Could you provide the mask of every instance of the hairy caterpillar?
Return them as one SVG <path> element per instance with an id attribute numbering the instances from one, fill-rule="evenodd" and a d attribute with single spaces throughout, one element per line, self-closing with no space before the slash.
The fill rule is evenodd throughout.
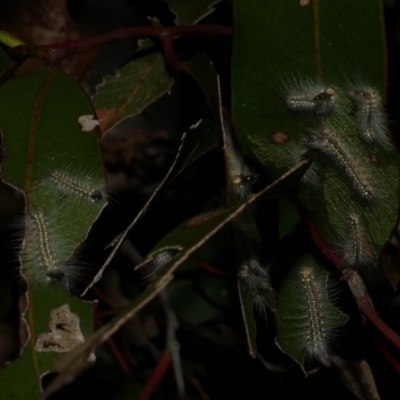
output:
<path id="1" fill-rule="evenodd" d="M 91 184 L 90 180 L 81 180 L 76 177 L 72 177 L 71 175 L 60 170 L 54 170 L 49 174 L 49 178 L 53 184 L 66 193 L 71 194 L 78 196 L 88 202 L 95 203 L 99 202 L 104 199 L 104 195 L 99 189 L 95 187 Z"/>
<path id="2" fill-rule="evenodd" d="M 300 271 L 300 276 L 306 299 L 306 304 L 308 320 L 308 328 L 307 353 L 326 364 L 328 356 L 328 342 L 326 339 L 326 334 L 323 321 L 323 313 L 320 305 L 321 297 L 321 293 L 320 295 L 321 288 L 316 281 L 312 269 L 308 267 L 303 267 Z"/>
<path id="3" fill-rule="evenodd" d="M 367 202 L 372 202 L 376 196 L 367 179 L 363 170 L 358 166 L 358 162 L 352 157 L 350 152 L 342 143 L 334 131 L 329 129 L 325 129 L 311 136 L 304 138 L 303 142 L 310 147 L 319 151 L 321 154 L 326 156 L 330 161 L 342 171 L 352 188 L 361 199 Z"/>
<path id="4" fill-rule="evenodd" d="M 252 258 L 247 262 L 242 264 L 238 270 L 237 277 L 242 286 L 244 287 L 253 300 L 253 305 L 258 315 L 266 317 L 267 309 L 269 306 L 267 299 L 267 294 L 273 290 L 270 282 L 270 278 L 267 272 L 256 259 Z"/>
<path id="5" fill-rule="evenodd" d="M 61 242 L 55 233 L 51 228 L 47 216 L 40 209 L 34 211 L 28 216 L 27 231 L 27 237 L 28 247 L 26 257 L 29 261 L 32 268 L 33 277 L 39 281 L 54 285 L 62 286 L 68 288 L 69 284 L 68 279 L 72 272 L 71 268 L 62 262 L 60 258 L 60 254 L 61 250 L 59 245 Z"/>
<path id="6" fill-rule="evenodd" d="M 306 365 L 316 360 L 326 365 L 330 365 L 329 357 L 331 350 L 331 346 L 338 329 L 347 321 L 347 317 L 332 305 L 329 293 L 332 293 L 328 278 L 329 274 L 324 268 L 316 264 L 312 258 L 306 257 L 300 267 L 290 269 L 289 273 L 281 285 L 279 301 L 277 325 L 278 331 L 278 343 L 283 351 L 291 355 L 302 367 L 306 371 Z"/>
<path id="7" fill-rule="evenodd" d="M 359 216 L 352 212 L 347 219 L 347 237 L 343 241 L 343 243 L 340 247 L 340 252 L 342 253 L 345 266 L 351 268 L 356 268 L 371 264 L 367 239 L 362 222 Z"/>
<path id="8" fill-rule="evenodd" d="M 337 98 L 336 92 L 333 88 L 324 86 L 316 83 L 310 79 L 306 80 L 300 80 L 296 82 L 294 81 L 285 85 L 285 91 L 286 93 L 283 100 L 288 109 L 293 112 L 306 113 L 317 115 L 324 115 L 331 114 L 334 110 Z"/>
<path id="9" fill-rule="evenodd" d="M 388 135 L 386 124 L 386 119 L 382 107 L 381 98 L 376 90 L 368 87 L 360 87 L 350 91 L 350 94 L 355 103 L 356 108 L 355 113 L 358 132 L 362 140 L 363 140 L 367 143 L 371 143 L 376 142 L 387 146 L 390 142 Z"/>
<path id="10" fill-rule="evenodd" d="M 139 264 L 135 266 L 134 270 L 144 270 L 144 275 L 145 279 L 149 279 L 153 278 L 155 274 L 173 259 L 182 249 L 179 247 L 170 247 L 159 250 L 155 253 L 150 254 L 144 261 Z"/>
<path id="11" fill-rule="evenodd" d="M 62 193 L 78 198 L 89 204 L 93 204 L 102 203 L 105 199 L 105 193 L 102 187 L 100 179 L 96 179 L 88 174 L 74 174 L 69 172 L 56 169 L 51 171 L 48 176 L 49 183 L 58 189 Z M 44 183 L 46 183 L 45 179 Z"/>

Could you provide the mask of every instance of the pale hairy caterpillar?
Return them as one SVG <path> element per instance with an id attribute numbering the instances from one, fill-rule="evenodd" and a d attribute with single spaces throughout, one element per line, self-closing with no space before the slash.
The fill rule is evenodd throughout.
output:
<path id="1" fill-rule="evenodd" d="M 73 267 L 63 263 L 60 245 L 63 243 L 61 238 L 56 235 L 52 228 L 48 218 L 42 210 L 37 209 L 33 211 L 28 215 L 27 221 L 26 238 L 27 246 L 25 257 L 29 262 L 34 279 L 40 282 L 49 284 L 62 286 L 68 289 L 69 285 L 69 280 L 76 272 Z"/>
<path id="2" fill-rule="evenodd" d="M 362 222 L 359 216 L 352 212 L 347 218 L 346 238 L 343 238 L 341 246 L 338 247 L 343 257 L 344 265 L 349 268 L 358 268 L 372 264 L 365 230 Z"/>
<path id="3" fill-rule="evenodd" d="M 390 142 L 386 125 L 387 123 L 385 115 L 383 111 L 381 98 L 377 90 L 367 86 L 360 86 L 350 91 L 350 94 L 356 106 L 355 113 L 357 128 L 360 138 L 367 143 L 378 143 L 384 145 L 388 145 Z"/>
<path id="4" fill-rule="evenodd" d="M 239 151 L 237 146 L 234 142 L 233 132 L 232 132 L 228 122 L 225 118 L 222 122 L 224 129 L 224 136 L 227 171 L 228 178 L 235 194 L 238 200 L 243 200 L 247 198 L 251 195 L 253 186 L 258 179 L 259 175 L 253 172 L 249 166 L 245 163 L 243 155 Z"/>
<path id="5" fill-rule="evenodd" d="M 249 295 L 252 299 L 254 308 L 257 314 L 260 316 L 266 317 L 267 313 L 267 309 L 269 306 L 267 299 L 267 294 L 273 290 L 271 284 L 269 275 L 266 269 L 262 267 L 258 260 L 252 258 L 241 265 L 237 273 L 237 277 L 242 286 L 244 287 Z"/>
<path id="6" fill-rule="evenodd" d="M 167 247 L 149 255 L 144 261 L 139 264 L 135 266 L 134 271 L 143 270 L 143 275 L 146 280 L 152 279 L 156 273 L 172 260 L 182 249 L 178 247 Z"/>
<path id="7" fill-rule="evenodd" d="M 233 185 L 234 189 L 237 194 L 239 199 L 246 199 L 251 194 L 251 190 L 254 184 L 258 178 L 258 174 L 253 173 L 249 168 L 248 170 L 244 170 L 244 173 L 233 175 L 231 181 Z"/>
<path id="8" fill-rule="evenodd" d="M 49 179 L 58 187 L 65 192 L 78 196 L 85 200 L 89 202 L 95 203 L 103 199 L 103 193 L 96 188 L 91 186 L 88 182 L 84 182 L 80 181 L 76 178 L 72 177 L 68 174 L 59 170 L 53 170 L 49 175 Z"/>
<path id="9" fill-rule="evenodd" d="M 303 139 L 303 142 L 310 147 L 317 150 L 338 168 L 344 175 L 346 179 L 359 198 L 367 202 L 371 202 L 376 199 L 376 194 L 374 192 L 362 167 L 359 166 L 359 162 L 355 160 L 351 153 L 341 141 L 335 132 L 330 129 L 326 129 L 317 132 L 313 135 Z"/>
<path id="10" fill-rule="evenodd" d="M 283 99 L 284 103 L 290 111 L 301 113 L 313 114 L 318 116 L 331 114 L 334 110 L 337 100 L 337 95 L 335 91 L 332 87 L 326 86 L 316 83 L 310 79 L 302 80 L 295 81 L 285 84 L 285 95 Z"/>
<path id="11" fill-rule="evenodd" d="M 87 203 L 100 203 L 105 200 L 105 195 L 104 191 L 101 187 L 101 184 L 89 175 L 77 174 L 73 174 L 66 171 L 58 170 L 53 170 L 48 174 L 48 179 L 51 184 L 64 193 L 81 199 Z"/>
<path id="12" fill-rule="evenodd" d="M 325 365 L 331 365 L 329 356 L 339 328 L 347 322 L 347 317 L 333 306 L 331 298 L 333 293 L 328 271 L 321 266 L 317 265 L 313 259 L 307 257 L 300 267 L 292 268 L 289 274 L 281 284 L 277 319 L 278 337 L 278 343 L 281 349 L 293 357 L 302 367 L 305 372 L 315 359 Z"/>
<path id="13" fill-rule="evenodd" d="M 323 317 L 324 317 L 321 305 L 321 290 L 325 290 L 315 278 L 312 268 L 308 267 L 303 267 L 300 271 L 300 277 L 303 288 L 305 294 L 308 324 L 308 334 L 306 350 L 309 355 L 316 358 L 322 363 L 327 364 L 328 356 L 328 341 L 326 329 L 324 326 Z"/>

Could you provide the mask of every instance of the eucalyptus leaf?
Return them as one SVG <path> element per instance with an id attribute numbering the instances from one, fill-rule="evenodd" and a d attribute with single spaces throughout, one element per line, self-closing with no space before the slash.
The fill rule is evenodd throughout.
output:
<path id="1" fill-rule="evenodd" d="M 347 316 L 340 312 L 332 303 L 332 299 L 338 296 L 338 290 L 335 286 L 333 276 L 330 277 L 328 265 L 305 250 L 299 256 L 294 263 L 285 266 L 285 274 L 280 284 L 277 318 L 277 342 L 280 348 L 298 362 L 306 374 L 315 369 L 315 361 L 329 366 L 331 362 L 330 358 L 333 346 L 340 330 L 347 320 Z"/>
<path id="2" fill-rule="evenodd" d="M 85 239 L 88 230 L 106 203 L 104 188 L 105 183 L 99 145 L 98 131 L 87 132 L 81 122 L 83 116 L 93 117 L 94 113 L 88 98 L 80 86 L 68 76 L 53 67 L 49 67 L 19 77 L 0 86 L 0 97 L 5 100 L 0 112 L 0 123 L 4 138 L 3 144 L 7 151 L 7 157 L 2 164 L 2 179 L 19 190 L 25 199 L 26 216 L 10 215 L 14 222 L 20 240 L 24 239 L 22 262 L 22 274 L 28 285 L 27 300 L 27 309 L 21 322 L 22 327 L 26 326 L 29 338 L 21 357 L 0 374 L 2 388 L 17 398 L 26 398 L 41 393 L 41 377 L 59 357 L 61 352 L 67 352 L 82 343 L 92 330 L 93 305 L 76 299 L 55 284 L 71 290 L 75 280 L 85 272 L 78 260 L 71 256 L 77 246 Z M 90 197 L 94 190 L 96 196 Z M 16 384 L 10 385 L 10 379 Z"/>
<path id="3" fill-rule="evenodd" d="M 362 118 L 366 96 L 374 100 L 373 114 L 366 124 L 384 129 L 387 123 L 383 110 L 386 76 L 381 3 L 377 1 L 366 2 L 358 0 L 348 4 L 336 2 L 306 3 L 251 0 L 235 2 L 236 26 L 232 72 L 233 110 L 236 126 L 242 145 L 258 159 L 270 176 L 278 176 L 311 152 L 317 153 L 314 164 L 304 176 L 299 189 L 299 196 L 309 209 L 321 233 L 343 258 L 343 265 L 349 266 L 349 254 L 358 246 L 364 253 L 362 258 L 370 264 L 377 264 L 379 255 L 392 230 L 397 218 L 399 191 L 398 155 L 386 132 L 378 132 L 377 136 L 383 135 L 384 140 L 366 140 L 362 133 Z M 281 214 L 282 236 L 290 232 L 299 220 L 283 206 Z M 351 267 L 362 267 L 366 262 L 358 261 Z M 358 18 L 361 9 L 364 18 Z"/>
<path id="4" fill-rule="evenodd" d="M 140 42 L 138 52 L 151 50 L 149 54 L 135 59 L 129 62 L 117 71 L 114 76 L 109 76 L 104 79 L 103 83 L 97 86 L 97 93 L 93 96 L 92 101 L 99 120 L 102 132 L 112 128 L 125 119 L 136 115 L 143 111 L 144 109 L 170 90 L 173 82 L 173 80 L 166 70 L 163 56 L 151 46 L 151 41 L 147 40 Z"/>

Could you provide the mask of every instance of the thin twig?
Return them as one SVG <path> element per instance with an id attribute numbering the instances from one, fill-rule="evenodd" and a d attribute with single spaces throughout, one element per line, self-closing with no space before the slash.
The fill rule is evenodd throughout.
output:
<path id="1" fill-rule="evenodd" d="M 393 350 L 393 348 L 389 348 L 388 344 L 380 337 L 379 338 L 375 331 L 375 335 L 374 333 L 372 333 L 372 337 L 382 353 L 392 366 L 394 368 L 398 375 L 400 375 L 400 361 Z"/>
<path id="2" fill-rule="evenodd" d="M 182 368 L 180 356 L 180 345 L 176 337 L 176 332 L 179 327 L 178 320 L 169 302 L 168 298 L 168 294 L 166 290 L 162 290 L 159 295 L 163 305 L 167 320 L 167 347 L 170 352 L 175 379 L 176 384 L 177 388 L 178 398 L 182 400 L 185 399 L 185 383 Z"/>
<path id="3" fill-rule="evenodd" d="M 344 271 L 343 278 L 347 280 L 348 284 L 353 296 L 356 301 L 358 306 L 368 320 L 386 337 L 398 348 L 400 349 L 400 336 L 385 323 L 378 315 L 375 309 L 371 298 L 361 277 L 358 272 L 351 270 L 353 271 Z"/>

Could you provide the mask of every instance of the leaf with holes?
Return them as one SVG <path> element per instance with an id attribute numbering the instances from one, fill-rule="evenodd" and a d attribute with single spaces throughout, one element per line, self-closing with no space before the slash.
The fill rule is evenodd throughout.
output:
<path id="1" fill-rule="evenodd" d="M 26 215 L 9 215 L 11 221 L 9 228 L 17 238 L 16 250 L 23 245 L 22 260 L 22 274 L 28 283 L 27 308 L 21 323 L 23 328 L 26 321 L 29 339 L 21 357 L 0 373 L 1 387 L 19 398 L 26 398 L 40 393 L 40 378 L 58 358 L 61 352 L 66 352 L 83 342 L 92 329 L 92 305 L 76 299 L 64 290 L 77 290 L 78 278 L 90 272 L 74 254 L 74 250 L 85 238 L 90 227 L 106 203 L 104 174 L 100 152 L 98 131 L 85 132 L 81 122 L 83 116 L 93 116 L 94 112 L 86 95 L 80 86 L 68 76 L 53 67 L 44 69 L 20 76 L 0 87 L 0 97 L 4 99 L 0 114 L 0 123 L 4 138 L 3 145 L 8 153 L 2 164 L 2 179 L 22 194 L 25 200 Z"/>

